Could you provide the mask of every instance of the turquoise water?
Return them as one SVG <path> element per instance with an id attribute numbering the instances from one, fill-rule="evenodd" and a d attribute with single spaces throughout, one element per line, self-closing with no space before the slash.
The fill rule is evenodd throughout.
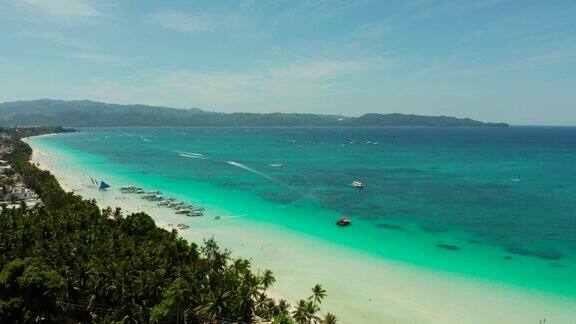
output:
<path id="1" fill-rule="evenodd" d="M 72 159 L 69 163 L 85 171 L 87 184 L 91 173 L 110 175 L 106 180 L 115 188 L 128 184 L 137 184 L 148 189 L 157 188 L 172 195 L 225 210 L 230 216 L 277 226 L 312 236 L 324 241 L 369 253 L 377 257 L 437 270 L 488 280 L 531 290 L 576 298 L 576 128 L 556 127 L 513 127 L 508 129 L 462 128 L 447 129 L 417 128 L 169 128 L 84 129 L 81 133 L 35 138 L 34 143 Z M 353 220 L 353 226 L 337 228 L 332 222 L 344 213 Z M 354 190 L 347 185 L 354 180 L 360 180 L 368 186 L 367 190 Z M 270 166 L 280 162 L 284 167 Z"/>

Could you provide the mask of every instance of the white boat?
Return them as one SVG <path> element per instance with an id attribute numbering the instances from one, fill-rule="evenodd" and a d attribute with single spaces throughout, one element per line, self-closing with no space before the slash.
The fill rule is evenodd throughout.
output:
<path id="1" fill-rule="evenodd" d="M 188 215 L 186 216 L 195 217 L 199 217 L 204 216 L 203 212 L 199 211 L 191 211 L 185 215 Z"/>
<path id="2" fill-rule="evenodd" d="M 187 204 L 181 203 L 183 204 L 180 204 L 174 207 L 175 210 L 177 211 L 185 209 L 191 209 L 192 206 Z"/>
<path id="3" fill-rule="evenodd" d="M 185 204 L 184 202 L 180 202 L 172 201 L 168 206 L 168 207 L 173 208 L 177 208 L 184 205 Z"/>
<path id="4" fill-rule="evenodd" d="M 193 211 L 187 208 L 181 208 L 183 209 L 179 209 L 174 212 L 177 214 L 188 214 L 192 212 Z"/>
<path id="5" fill-rule="evenodd" d="M 360 189 L 365 189 L 366 187 L 362 182 L 358 181 L 354 181 L 349 185 L 352 186 L 353 188 Z"/>
<path id="6" fill-rule="evenodd" d="M 274 163 L 269 165 L 272 167 L 276 167 L 278 168 L 283 167 L 283 164 L 281 163 Z"/>
<path id="7" fill-rule="evenodd" d="M 169 199 L 165 199 L 161 201 L 156 205 L 160 206 L 169 206 L 173 201 L 173 199 L 171 198 L 167 198 Z"/>
<path id="8" fill-rule="evenodd" d="M 124 186 L 119 189 L 122 193 L 134 193 L 140 188 L 137 188 L 134 186 Z"/>
<path id="9" fill-rule="evenodd" d="M 181 223 L 177 225 L 178 229 L 188 229 L 189 227 L 190 226 Z"/>
<path id="10" fill-rule="evenodd" d="M 160 191 L 150 191 L 141 196 L 142 199 L 153 200 L 161 200 L 163 199 Z"/>
<path id="11" fill-rule="evenodd" d="M 149 195 L 143 198 L 150 201 L 160 201 L 164 199 L 162 195 Z"/>

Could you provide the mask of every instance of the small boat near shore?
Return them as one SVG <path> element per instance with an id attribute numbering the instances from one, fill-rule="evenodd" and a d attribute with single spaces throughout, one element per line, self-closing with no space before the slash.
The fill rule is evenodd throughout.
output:
<path id="1" fill-rule="evenodd" d="M 139 187 L 131 186 L 124 186 L 119 189 L 121 193 L 135 193 L 139 194 L 144 193 L 143 189 Z"/>
<path id="2" fill-rule="evenodd" d="M 175 201 L 174 200 L 173 198 L 168 198 L 166 199 L 165 199 L 161 201 L 156 205 L 159 206 L 166 207 L 168 206 Z"/>
<path id="3" fill-rule="evenodd" d="M 97 188 L 101 191 L 106 191 L 109 187 L 110 189 L 110 185 L 109 185 L 103 181 L 100 181 L 99 188 Z"/>
<path id="4" fill-rule="evenodd" d="M 179 223 L 177 226 L 177 228 L 182 230 L 184 229 L 188 229 L 189 227 L 190 226 L 185 224 Z"/>
<path id="5" fill-rule="evenodd" d="M 152 201 L 160 201 L 164 199 L 160 191 L 151 191 L 141 196 L 142 199 L 144 199 Z"/>
<path id="6" fill-rule="evenodd" d="M 192 217 L 197 217 L 204 216 L 204 208 L 202 207 L 195 206 L 192 204 L 187 203 L 183 201 L 176 201 L 176 199 L 171 197 L 163 197 L 161 191 L 151 191 L 142 195 L 141 198 L 150 201 L 156 201 L 158 207 L 166 207 L 174 209 L 175 213 L 180 215 L 184 215 Z M 143 189 L 132 186 L 126 186 L 121 188 L 121 191 L 128 193 L 134 192 L 136 190 L 141 190 Z"/>
<path id="7" fill-rule="evenodd" d="M 179 209 L 174 212 L 177 214 L 188 214 L 192 212 L 192 210 L 187 208 L 181 208 L 183 209 Z"/>
<path id="8" fill-rule="evenodd" d="M 338 226 L 342 226 L 342 227 L 350 225 L 351 223 L 350 219 L 346 216 L 343 216 L 334 223 Z"/>
<path id="9" fill-rule="evenodd" d="M 203 212 L 194 210 L 186 214 L 187 216 L 192 217 L 200 217 L 204 216 Z"/>

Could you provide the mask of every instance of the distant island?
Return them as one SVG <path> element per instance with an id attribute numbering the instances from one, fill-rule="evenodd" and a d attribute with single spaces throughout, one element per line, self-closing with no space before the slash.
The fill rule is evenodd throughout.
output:
<path id="1" fill-rule="evenodd" d="M 444 116 L 424 116 L 398 113 L 384 114 L 371 113 L 356 117 L 351 117 L 336 115 L 307 114 L 295 113 L 223 113 L 206 111 L 198 108 L 182 109 L 156 106 L 140 105 L 124 105 L 104 103 L 85 100 L 66 101 L 62 100 L 43 99 L 27 101 L 6 102 L 0 104 L 0 125 L 58 126 L 73 127 L 189 127 L 216 126 L 415 126 L 438 127 L 509 127 L 507 123 L 487 123 L 465 118 L 460 118 Z"/>

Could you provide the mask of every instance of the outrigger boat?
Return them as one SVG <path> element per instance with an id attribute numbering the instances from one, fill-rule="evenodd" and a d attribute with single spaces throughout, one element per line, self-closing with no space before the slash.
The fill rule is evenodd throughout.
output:
<path id="1" fill-rule="evenodd" d="M 144 192 L 141 188 L 133 186 L 124 186 L 119 189 L 122 193 L 142 193 Z"/>
<path id="2" fill-rule="evenodd" d="M 163 200 L 163 196 L 162 196 L 160 191 L 153 191 L 147 193 L 140 197 L 143 199 L 149 200 L 152 201 L 158 201 Z"/>
<path id="3" fill-rule="evenodd" d="M 148 192 L 141 196 L 142 199 L 146 199 L 152 197 L 158 196 L 162 194 L 161 193 L 160 191 L 152 191 Z"/>
<path id="4" fill-rule="evenodd" d="M 173 201 L 166 206 L 172 208 L 177 208 L 184 205 L 186 203 L 182 202 L 179 202 Z"/>
<path id="5" fill-rule="evenodd" d="M 204 216 L 203 212 L 199 211 L 192 211 L 190 212 L 185 215 L 192 217 L 199 217 Z"/>
<path id="6" fill-rule="evenodd" d="M 175 200 L 172 198 L 169 198 L 165 199 L 161 201 L 156 205 L 160 206 L 168 206 Z"/>
<path id="7" fill-rule="evenodd" d="M 188 229 L 189 227 L 190 226 L 181 223 L 177 225 L 178 229 Z"/>
<path id="8" fill-rule="evenodd" d="M 164 200 L 163 196 L 161 195 L 155 195 L 157 196 L 152 196 L 148 198 L 147 199 L 147 200 L 152 201 L 160 201 Z"/>
<path id="9" fill-rule="evenodd" d="M 346 216 L 343 216 L 335 222 L 336 225 L 341 226 L 347 226 L 351 224 L 351 223 L 350 219 Z"/>
<path id="10" fill-rule="evenodd" d="M 191 209 L 193 206 L 183 203 L 181 204 L 180 204 L 174 207 L 175 210 L 178 211 L 187 209 Z"/>
<path id="11" fill-rule="evenodd" d="M 352 187 L 356 189 L 365 189 L 366 187 L 362 182 L 358 181 L 354 181 L 349 185 Z"/>

